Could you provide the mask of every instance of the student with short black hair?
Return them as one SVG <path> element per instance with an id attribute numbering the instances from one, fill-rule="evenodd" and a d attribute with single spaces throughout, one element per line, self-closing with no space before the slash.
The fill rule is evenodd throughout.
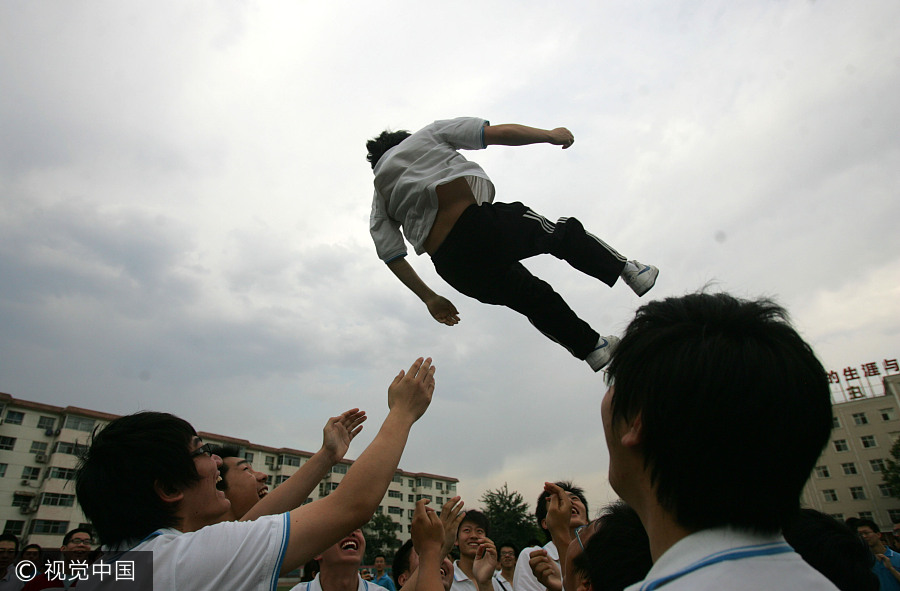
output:
<path id="1" fill-rule="evenodd" d="M 120 557 L 136 549 L 153 551 L 153 583 L 156 590 L 187 589 L 194 591 L 273 590 L 279 575 L 296 569 L 368 521 L 380 503 L 394 475 L 413 424 L 422 416 L 431 402 L 435 381 L 431 359 L 419 359 L 405 372 L 401 370 L 388 388 L 388 413 L 376 437 L 345 474 L 340 487 L 327 497 L 282 514 L 260 517 L 253 521 L 219 522 L 231 504 L 216 486 L 222 461 L 203 443 L 189 423 L 168 413 L 144 412 L 119 418 L 95 435 L 76 475 L 76 491 L 80 506 L 96 528 L 107 557 Z"/>
<path id="2" fill-rule="evenodd" d="M 497 565 L 497 554 L 495 545 L 489 538 L 490 525 L 487 516 L 479 510 L 468 510 L 458 526 L 456 544 L 459 550 L 460 558 L 453 563 L 454 571 L 454 578 L 451 591 L 503 591 L 493 575 Z"/>
<path id="3" fill-rule="evenodd" d="M 652 589 L 665 585 L 666 591 L 716 589 L 745 589 L 784 588 L 831 589 L 835 586 L 804 562 L 783 539 L 780 528 L 797 513 L 802 489 L 828 439 L 832 424 L 831 397 L 825 370 L 810 347 L 788 323 L 786 311 L 769 300 L 745 301 L 726 294 L 699 293 L 651 302 L 638 309 L 607 369 L 609 387 L 600 407 L 609 453 L 609 482 L 620 497 L 638 512 L 649 536 L 654 565 L 640 589 Z"/>

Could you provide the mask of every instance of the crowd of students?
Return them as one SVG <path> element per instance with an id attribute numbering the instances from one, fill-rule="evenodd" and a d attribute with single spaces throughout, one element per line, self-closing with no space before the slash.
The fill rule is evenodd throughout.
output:
<path id="1" fill-rule="evenodd" d="M 610 589 L 878 589 L 873 567 L 900 581 L 889 549 L 877 545 L 877 526 L 869 522 L 854 524 L 871 541 L 868 552 L 854 531 L 826 516 L 827 527 L 799 506 L 801 491 L 829 437 L 832 422 L 829 388 L 825 371 L 809 346 L 789 324 L 785 311 L 768 300 L 742 300 L 726 294 L 701 293 L 655 301 L 641 307 L 625 332 L 606 370 L 606 388 L 584 393 L 586 403 L 599 411 L 609 453 L 609 483 L 622 499 L 591 520 L 584 492 L 567 482 L 546 483 L 536 506 L 536 519 L 548 536 L 547 546 L 522 549 L 514 566 L 510 557 L 517 549 L 501 542 L 505 566 L 482 513 L 466 509 L 457 496 L 440 508 L 418 501 L 412 522 L 412 539 L 394 556 L 392 578 L 398 591 L 598 591 Z M 412 427 L 428 408 L 436 386 L 433 360 L 420 358 L 393 378 L 387 393 L 389 412 L 375 437 L 330 496 L 304 505 L 311 491 L 345 453 L 365 420 L 365 413 L 354 408 L 326 422 L 321 449 L 290 478 L 273 490 L 235 451 L 203 443 L 190 423 L 167 413 L 143 412 L 119 418 L 94 435 L 76 475 L 76 495 L 99 540 L 102 560 L 124 560 L 139 553 L 152 553 L 152 589 L 169 590 L 276 589 L 279 577 L 317 559 L 319 572 L 298 589 L 307 591 L 380 591 L 382 587 L 358 576 L 366 541 L 359 530 L 374 514 L 394 476 Z M 78 589 L 102 588 L 109 583 L 90 578 L 78 582 Z M 448 557 L 455 547 L 459 557 L 454 563 Z"/>

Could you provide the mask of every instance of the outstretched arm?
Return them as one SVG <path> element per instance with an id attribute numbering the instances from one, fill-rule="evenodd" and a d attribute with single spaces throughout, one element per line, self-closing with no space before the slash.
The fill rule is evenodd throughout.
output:
<path id="1" fill-rule="evenodd" d="M 344 457 L 352 440 L 362 429 L 362 424 L 367 418 L 364 411 L 357 409 L 351 409 L 336 417 L 330 417 L 323 430 L 323 447 L 300 467 L 298 471 L 262 499 L 241 517 L 241 521 L 249 521 L 263 515 L 272 515 L 290 511 L 302 505 L 309 495 L 334 465 Z"/>
<path id="2" fill-rule="evenodd" d="M 434 292 L 426 285 L 407 261 L 405 257 L 400 257 L 387 263 L 387 265 L 397 278 L 422 300 L 435 320 L 451 327 L 459 322 L 459 314 L 456 308 L 450 301 Z"/>
<path id="3" fill-rule="evenodd" d="M 413 423 L 419 419 L 430 404 L 435 385 L 434 370 L 430 358 L 420 358 L 413 363 L 408 372 L 400 371 L 388 389 L 389 412 L 375 438 L 350 468 L 337 489 L 327 497 L 293 510 L 290 514 L 290 535 L 281 570 L 282 574 L 290 572 L 314 557 L 352 531 L 363 526 L 375 512 L 393 478 Z"/>
<path id="4" fill-rule="evenodd" d="M 574 143 L 574 135 L 567 129 L 562 127 L 551 130 L 540 129 L 517 124 L 502 124 L 500 125 L 488 125 L 484 127 L 484 139 L 485 145 L 497 145 L 518 146 L 539 143 L 548 143 L 554 145 L 560 145 L 565 150 Z"/>

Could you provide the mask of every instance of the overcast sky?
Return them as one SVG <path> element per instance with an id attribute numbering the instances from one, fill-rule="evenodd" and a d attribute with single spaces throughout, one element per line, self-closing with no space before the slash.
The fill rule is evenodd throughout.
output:
<path id="1" fill-rule="evenodd" d="M 242 437 L 260 444 L 316 450 L 325 418 L 357 405 L 372 417 L 348 456 L 357 457 L 386 414 L 386 385 L 419 355 L 433 355 L 437 369 L 434 403 L 413 431 L 401 468 L 455 476 L 468 504 L 507 481 L 532 503 L 545 479 L 571 478 L 586 488 L 594 508 L 612 499 L 598 405 L 604 390 L 601 377 L 536 331 L 522 316 L 463 297 L 438 279 L 428 257 L 409 257 L 422 278 L 459 307 L 462 322 L 452 329 L 432 321 L 425 308 L 378 260 L 367 229 L 373 182 L 363 143 L 386 127 L 415 130 L 437 119 L 466 115 L 549 128 L 566 125 L 577 139 L 568 151 L 546 145 L 468 152 L 493 177 L 499 201 L 522 201 L 547 217 L 574 216 L 622 253 L 661 268 L 658 285 L 645 299 L 684 294 L 708 285 L 743 297 L 772 296 L 784 305 L 829 370 L 900 357 L 900 40 L 900 4 L 892 0 L 661 2 L 345 2 L 45 2 L 8 0 L 0 6 L 0 390 L 19 398 L 123 414 L 145 409 L 174 412 L 203 430 Z M 622 283 L 610 289 L 550 256 L 526 263 L 602 334 L 621 333 L 641 301 Z"/>

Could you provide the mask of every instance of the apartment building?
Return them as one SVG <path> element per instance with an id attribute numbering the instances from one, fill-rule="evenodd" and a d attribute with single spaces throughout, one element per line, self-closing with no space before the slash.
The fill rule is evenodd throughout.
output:
<path id="1" fill-rule="evenodd" d="M 883 481 L 882 474 L 894 443 L 900 435 L 900 374 L 883 376 L 880 384 L 856 384 L 834 390 L 837 399 L 833 405 L 833 429 L 831 438 L 804 489 L 803 500 L 804 504 L 842 520 L 852 517 L 872 519 L 884 529 L 890 530 L 890 524 L 900 522 L 900 501 Z M 896 360 L 886 360 L 887 367 L 896 369 Z"/>
<path id="2" fill-rule="evenodd" d="M 60 407 L 14 398 L 10 394 L 0 393 L 0 521 L 4 533 L 13 533 L 29 543 L 36 543 L 46 548 L 58 548 L 66 531 L 76 527 L 89 525 L 75 498 L 74 477 L 79 454 L 86 449 L 91 432 L 119 416 L 71 406 Z M 456 494 L 458 479 L 434 474 L 398 470 L 377 512 L 389 515 L 394 520 L 398 539 L 404 541 L 410 537 L 410 528 L 415 502 L 422 498 L 429 498 L 435 507 Z M 205 442 L 236 446 L 254 468 L 266 474 L 270 489 L 279 486 L 312 456 L 311 452 L 289 448 L 275 448 L 255 444 L 245 439 L 200 431 Z M 336 464 L 306 501 L 311 502 L 327 495 L 337 487 L 352 462 L 346 461 Z"/>

